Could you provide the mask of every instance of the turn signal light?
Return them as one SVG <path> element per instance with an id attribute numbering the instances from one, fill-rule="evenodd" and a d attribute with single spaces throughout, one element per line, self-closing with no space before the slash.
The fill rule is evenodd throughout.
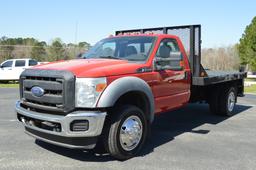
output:
<path id="1" fill-rule="evenodd" d="M 98 92 L 102 92 L 105 88 L 107 85 L 104 83 L 100 83 L 102 84 L 97 84 L 96 87 L 96 91 Z"/>
<path id="2" fill-rule="evenodd" d="M 184 67 L 184 61 L 180 61 L 180 66 L 183 67 Z"/>

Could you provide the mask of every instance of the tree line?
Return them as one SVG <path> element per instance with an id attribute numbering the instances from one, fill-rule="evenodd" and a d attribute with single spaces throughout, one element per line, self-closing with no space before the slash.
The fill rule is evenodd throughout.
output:
<path id="1" fill-rule="evenodd" d="M 202 63 L 204 67 L 204 68 L 214 70 L 238 70 L 240 66 L 240 61 L 238 49 L 238 45 L 233 45 L 233 46 L 214 48 L 208 48 L 202 49 L 202 54 L 201 52 L 202 58 Z"/>
<path id="2" fill-rule="evenodd" d="M 19 58 L 31 58 L 35 59 L 39 61 L 49 61 L 64 60 L 76 58 L 79 54 L 83 53 L 89 49 L 90 48 L 90 44 L 86 42 L 80 42 L 77 44 L 69 43 L 67 44 L 63 43 L 61 39 L 59 38 L 52 40 L 52 42 L 48 44 L 44 41 L 38 41 L 37 39 L 33 38 L 13 38 L 3 37 L 1 38 L 0 39 L 0 62 L 1 62 L 8 59 Z"/>

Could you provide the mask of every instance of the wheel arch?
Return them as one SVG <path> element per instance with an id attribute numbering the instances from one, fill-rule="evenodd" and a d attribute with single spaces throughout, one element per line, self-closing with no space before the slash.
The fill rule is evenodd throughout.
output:
<path id="1" fill-rule="evenodd" d="M 120 78 L 112 82 L 104 91 L 99 100 L 97 104 L 97 107 L 104 108 L 112 107 L 116 105 L 117 104 L 132 104 L 138 107 L 144 111 L 148 120 L 153 123 L 154 117 L 154 109 L 155 111 L 154 102 L 154 97 L 151 89 L 149 85 L 143 80 L 139 78 L 130 76 L 126 77 Z"/>

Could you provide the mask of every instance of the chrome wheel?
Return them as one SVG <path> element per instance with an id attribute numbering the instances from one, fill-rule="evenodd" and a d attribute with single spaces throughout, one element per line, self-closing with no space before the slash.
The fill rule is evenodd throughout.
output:
<path id="1" fill-rule="evenodd" d="M 229 112 L 232 112 L 234 108 L 235 104 L 235 94 L 232 90 L 229 94 L 228 99 L 228 108 Z"/>
<path id="2" fill-rule="evenodd" d="M 142 139 L 143 127 L 142 123 L 139 117 L 134 115 L 129 117 L 123 122 L 123 123 L 120 129 L 120 143 L 122 148 L 126 151 L 130 151 L 137 147 L 141 140 Z"/>

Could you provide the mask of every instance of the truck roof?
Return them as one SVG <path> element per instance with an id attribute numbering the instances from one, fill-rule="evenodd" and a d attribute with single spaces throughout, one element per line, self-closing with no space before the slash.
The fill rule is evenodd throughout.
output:
<path id="1" fill-rule="evenodd" d="M 123 37 L 136 36 L 140 36 L 155 37 L 166 37 L 175 38 L 175 39 L 179 38 L 178 36 L 170 34 L 165 34 L 151 33 L 146 34 L 144 33 L 123 33 L 125 34 L 120 34 L 113 36 L 109 36 L 113 38 L 118 37 Z"/>
<path id="2" fill-rule="evenodd" d="M 3 62 L 8 61 L 22 60 L 31 60 L 31 58 L 18 58 L 14 59 L 8 59 L 3 61 Z"/>

